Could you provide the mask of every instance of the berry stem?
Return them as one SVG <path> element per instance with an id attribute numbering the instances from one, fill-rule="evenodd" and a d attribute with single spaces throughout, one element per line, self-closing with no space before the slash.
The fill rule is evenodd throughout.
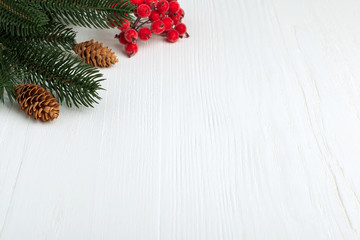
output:
<path id="1" fill-rule="evenodd" d="M 151 22 L 150 20 L 143 22 L 135 29 L 138 30 L 139 29 L 144 25 L 148 23 L 152 23 Z"/>
<path id="2" fill-rule="evenodd" d="M 135 29 L 136 28 L 138 23 L 140 22 L 141 18 L 139 17 L 137 17 L 136 21 L 133 23 L 132 28 Z"/>
<path id="3" fill-rule="evenodd" d="M 191 36 L 186 32 L 184 35 L 180 36 L 180 38 L 189 38 Z"/>

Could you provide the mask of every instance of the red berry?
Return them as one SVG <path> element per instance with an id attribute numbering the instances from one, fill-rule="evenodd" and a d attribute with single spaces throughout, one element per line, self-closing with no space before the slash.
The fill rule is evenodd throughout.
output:
<path id="1" fill-rule="evenodd" d="M 139 30 L 138 34 L 140 39 L 144 41 L 146 41 L 150 39 L 152 34 L 151 35 L 151 30 L 147 27 L 143 27 L 140 29 Z"/>
<path id="2" fill-rule="evenodd" d="M 128 43 L 125 48 L 125 50 L 128 56 L 131 57 L 135 55 L 138 51 L 138 45 L 135 43 Z"/>
<path id="3" fill-rule="evenodd" d="M 177 13 L 169 13 L 169 17 L 174 21 L 174 24 L 177 24 L 180 20 L 180 15 Z"/>
<path id="4" fill-rule="evenodd" d="M 153 22 L 157 20 L 160 19 L 159 14 L 160 16 L 159 12 L 155 11 L 152 11 L 149 17 L 149 19 L 152 23 Z"/>
<path id="5" fill-rule="evenodd" d="M 165 13 L 164 12 L 160 12 L 159 15 L 160 20 L 161 19 L 165 17 Z"/>
<path id="6" fill-rule="evenodd" d="M 149 5 L 145 4 L 142 4 L 138 6 L 137 11 L 137 15 L 142 18 L 146 18 L 150 16 L 151 12 L 151 9 Z"/>
<path id="7" fill-rule="evenodd" d="M 160 20 L 157 20 L 153 22 L 151 26 L 151 28 L 152 32 L 156 34 L 160 34 L 164 32 L 165 28 L 165 26 L 164 22 Z"/>
<path id="8" fill-rule="evenodd" d="M 178 12 L 180 9 L 180 5 L 177 1 L 173 1 L 169 3 L 169 12 Z"/>
<path id="9" fill-rule="evenodd" d="M 135 5 L 139 5 L 143 3 L 143 0 L 131 0 L 131 2 Z"/>
<path id="10" fill-rule="evenodd" d="M 180 18 L 184 18 L 185 14 L 185 12 L 184 11 L 181 7 L 178 12 L 178 13 L 180 16 Z"/>
<path id="11" fill-rule="evenodd" d="M 178 23 L 175 27 L 175 28 L 179 33 L 181 35 L 185 34 L 187 29 L 186 25 L 183 23 Z"/>
<path id="12" fill-rule="evenodd" d="M 168 11 L 169 7 L 169 2 L 166 0 L 159 0 L 159 2 L 157 4 L 157 10 L 161 12 L 165 12 Z"/>
<path id="13" fill-rule="evenodd" d="M 129 42 L 125 39 L 124 32 L 121 32 L 120 35 L 116 35 L 117 39 L 118 38 L 120 43 L 123 44 L 128 44 Z"/>
<path id="14" fill-rule="evenodd" d="M 154 9 L 156 5 L 157 1 L 158 0 L 144 0 L 144 3 L 150 6 L 152 8 L 150 9 Z"/>
<path id="15" fill-rule="evenodd" d="M 177 30 L 173 29 L 174 30 L 170 30 L 167 35 L 167 40 L 172 43 L 176 42 L 176 40 L 177 42 L 179 38 L 179 34 Z"/>
<path id="16" fill-rule="evenodd" d="M 119 24 L 121 25 L 117 28 L 122 31 L 123 31 L 127 30 L 130 26 L 130 22 L 128 20 L 124 19 L 122 20 L 125 21 Z"/>
<path id="17" fill-rule="evenodd" d="M 127 29 L 129 30 L 126 30 L 124 35 L 126 40 L 130 43 L 131 41 L 131 43 L 135 43 L 138 37 L 138 34 L 136 30 L 132 29 Z"/>
<path id="18" fill-rule="evenodd" d="M 165 31 L 167 31 L 171 29 L 174 22 L 173 21 L 170 17 L 165 17 L 161 20 L 164 22 L 165 26 Z"/>

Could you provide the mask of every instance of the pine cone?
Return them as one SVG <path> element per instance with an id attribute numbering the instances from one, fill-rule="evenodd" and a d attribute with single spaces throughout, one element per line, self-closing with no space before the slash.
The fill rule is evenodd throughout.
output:
<path id="1" fill-rule="evenodd" d="M 102 43 L 94 42 L 94 40 L 90 40 L 82 43 L 76 44 L 74 47 L 74 52 L 79 55 L 82 59 L 84 59 L 86 64 L 91 64 L 96 67 L 109 67 L 114 64 L 118 62 L 118 60 L 113 51 L 107 47 L 103 47 Z"/>
<path id="2" fill-rule="evenodd" d="M 14 90 L 16 94 L 16 98 L 21 107 L 21 110 L 25 111 L 29 116 L 33 116 L 37 120 L 41 119 L 43 122 L 55 120 L 59 115 L 59 104 L 54 97 L 52 97 L 50 93 L 40 86 L 32 84 L 22 84 L 15 86 Z"/>

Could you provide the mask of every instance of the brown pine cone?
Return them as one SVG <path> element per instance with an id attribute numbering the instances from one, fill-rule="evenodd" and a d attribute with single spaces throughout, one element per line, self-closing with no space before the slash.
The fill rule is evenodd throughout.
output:
<path id="1" fill-rule="evenodd" d="M 103 47 L 102 43 L 94 42 L 94 40 L 90 40 L 82 43 L 76 44 L 73 49 L 75 53 L 79 55 L 82 59 L 84 59 L 86 64 L 91 64 L 96 67 L 109 67 L 114 64 L 118 62 L 118 60 L 113 51 L 107 47 Z"/>
<path id="2" fill-rule="evenodd" d="M 15 86 L 14 90 L 16 94 L 16 98 L 21 107 L 21 110 L 26 111 L 27 114 L 34 117 L 34 119 L 39 120 L 39 119 L 45 122 L 50 120 L 51 121 L 55 119 L 59 116 L 59 104 L 54 97 L 52 97 L 50 93 L 40 86 L 33 84 L 22 84 Z"/>

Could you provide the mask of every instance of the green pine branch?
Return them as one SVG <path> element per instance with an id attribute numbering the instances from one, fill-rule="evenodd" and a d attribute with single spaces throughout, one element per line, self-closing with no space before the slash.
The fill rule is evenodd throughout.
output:
<path id="1" fill-rule="evenodd" d="M 80 58 L 53 47 L 43 42 L 33 42 L 35 41 L 21 42 L 12 38 L 8 38 L 0 37 L 0 42 L 3 42 L 10 55 L 14 56 L 13 59 L 17 59 L 15 66 L 21 66 L 22 70 L 28 73 L 22 81 L 24 83 L 31 83 L 43 86 L 46 89 L 62 103 L 64 102 L 70 107 L 73 105 L 77 107 L 81 105 L 88 107 L 98 102 L 100 98 L 97 91 L 102 90 L 100 83 L 103 79 L 98 70 L 90 65 L 84 64 Z"/>
<path id="2" fill-rule="evenodd" d="M 68 52 L 72 51 L 73 47 L 76 43 L 75 39 L 76 35 L 76 33 L 70 28 L 68 28 L 64 25 L 60 23 L 51 23 L 46 26 L 46 27 L 45 31 L 41 34 L 28 38 L 25 39 L 25 41 L 42 42 L 46 43 L 51 46 L 54 47 L 64 50 Z"/>
<path id="3" fill-rule="evenodd" d="M 46 26 L 45 30 L 41 34 L 31 37 L 26 37 L 12 36 L 4 31 L 0 30 L 0 70 L 0 101 L 4 102 L 6 93 L 11 102 L 14 98 L 15 100 L 14 88 L 17 84 L 31 82 L 33 72 L 20 61 L 19 56 L 18 47 L 23 48 L 24 43 L 39 44 L 46 44 L 51 47 L 70 52 L 75 44 L 75 33 L 71 28 L 67 28 L 65 25 L 58 23 L 51 23 Z M 4 43 L 10 46 L 10 48 L 5 48 Z"/>
<path id="4" fill-rule="evenodd" d="M 0 0 L 0 28 L 4 30 L 14 36 L 28 36 L 42 31 L 44 26 L 49 23 L 49 18 L 44 12 L 33 6 L 27 6 L 22 4 L 15 0 Z"/>
<path id="5" fill-rule="evenodd" d="M 12 74 L 13 71 L 9 62 L 4 55 L 5 50 L 4 46 L 0 43 L 0 101 L 4 103 L 5 99 L 5 94 L 6 92 L 9 97 L 11 101 L 12 100 L 14 95 L 14 89 L 15 83 L 14 78 L 15 74 Z"/>
<path id="6" fill-rule="evenodd" d="M 134 6 L 127 0 L 123 0 L 112 2 L 108 0 L 0 0 L 0 101 L 4 102 L 7 93 L 10 100 L 15 99 L 14 86 L 21 83 L 30 83 L 41 85 L 60 101 L 70 106 L 93 106 L 100 98 L 97 91 L 102 90 L 100 83 L 103 79 L 98 70 L 90 65 L 83 64 L 83 60 L 70 53 L 75 43 L 75 33 L 71 28 L 67 28 L 65 24 L 70 24 L 88 27 L 103 28 L 109 28 L 120 24 L 126 19 L 130 19 Z"/>
<path id="7" fill-rule="evenodd" d="M 14 98 L 14 85 L 15 87 L 13 76 L 11 73 L 11 71 L 6 65 L 1 62 L 0 63 L 0 101 L 4 103 L 6 94 L 8 95 L 10 100 L 12 101 Z"/>
<path id="8" fill-rule="evenodd" d="M 71 24 L 79 26 L 101 28 L 101 29 L 114 27 L 109 23 L 111 22 L 119 26 L 126 19 L 131 20 L 131 14 L 134 8 L 133 4 L 126 0 L 122 0 L 114 2 L 110 2 L 107 0 L 36 0 L 21 0 L 39 4 L 47 13 L 50 17 L 64 24 Z"/>
<path id="9" fill-rule="evenodd" d="M 17 63 L 16 57 L 3 45 L 0 36 L 0 101 L 4 102 L 5 100 L 6 93 L 10 101 L 14 100 L 15 96 L 14 87 L 18 84 L 20 84 L 23 80 L 27 78 L 28 74 L 24 69 L 19 67 Z"/>

